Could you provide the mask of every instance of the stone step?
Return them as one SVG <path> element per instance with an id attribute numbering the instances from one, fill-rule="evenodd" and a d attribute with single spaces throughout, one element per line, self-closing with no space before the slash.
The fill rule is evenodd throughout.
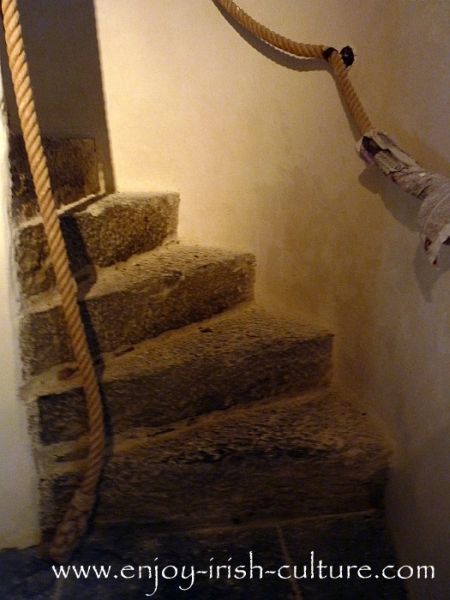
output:
<path id="1" fill-rule="evenodd" d="M 60 222 L 71 262 L 72 272 L 86 276 L 88 267 L 97 266 L 104 267 L 127 259 L 133 255 L 149 251 L 174 238 L 176 233 L 178 217 L 179 194 L 173 193 L 149 193 L 133 194 L 115 193 L 102 198 L 88 201 L 75 207 L 66 208 L 60 215 Z M 54 286 L 54 275 L 48 254 L 48 247 L 43 228 L 41 218 L 35 218 L 19 227 L 16 234 L 15 253 L 18 271 L 18 278 L 24 295 L 28 296 L 42 292 Z"/>
<path id="2" fill-rule="evenodd" d="M 363 512 L 258 524 L 251 527 L 239 526 L 161 534 L 156 534 L 147 526 L 129 524 L 98 528 L 85 537 L 70 561 L 74 566 L 108 564 L 113 574 L 110 578 L 79 578 L 57 579 L 47 562 L 37 559 L 36 548 L 21 550 L 11 549 L 0 552 L 0 563 L 3 576 L 0 580 L 0 596 L 11 600 L 95 598 L 106 599 L 145 598 L 146 593 L 158 599 L 217 600 L 406 600 L 407 596 L 401 580 L 381 577 L 386 565 L 398 565 L 385 526 L 383 514 L 377 511 Z M 339 571 L 351 565 L 370 566 L 372 577 L 362 579 L 352 568 L 350 577 L 335 578 Z M 118 576 L 125 565 L 133 565 L 124 578 Z M 147 566 L 139 577 L 139 565 Z M 386 573 L 391 578 L 394 571 L 391 567 Z M 155 576 L 155 567 L 159 567 L 157 582 Z M 185 580 L 180 577 L 184 566 Z M 191 577 L 191 569 L 198 572 Z M 360 572 L 367 577 L 367 569 Z"/>
<path id="3" fill-rule="evenodd" d="M 100 375 L 109 433 L 117 434 L 136 427 L 158 427 L 238 404 L 250 403 L 267 397 L 285 394 L 296 394 L 328 383 L 331 366 L 332 337 L 329 333 L 313 329 L 293 319 L 274 317 L 256 306 L 250 305 L 232 310 L 196 325 L 169 332 L 139 344 L 129 351 L 119 355 L 112 353 L 103 356 L 104 365 Z M 87 429 L 85 405 L 82 390 L 76 374 L 70 377 L 70 365 L 60 365 L 34 378 L 23 392 L 30 407 L 36 446 L 74 440 L 85 434 Z M 145 326 L 142 317 L 139 325 Z"/>
<path id="4" fill-rule="evenodd" d="M 48 166 L 54 198 L 58 206 L 74 202 L 86 196 L 99 193 L 100 189 L 98 161 L 94 139 L 81 138 L 47 138 L 43 137 L 43 144 Z M 9 154 L 12 184 L 12 215 L 19 220 L 29 218 L 37 214 L 38 210 L 36 195 L 22 136 L 18 135 L 11 135 L 9 142 L 10 150 Z"/>
<path id="5" fill-rule="evenodd" d="M 389 454 L 384 438 L 362 410 L 343 400 L 329 390 L 320 390 L 292 398 L 261 402 L 245 407 L 240 406 L 202 417 L 192 424 L 181 424 L 169 432 L 157 434 L 142 428 L 114 438 L 103 476 L 96 516 L 96 523 L 141 522 L 162 529 L 183 529 L 241 524 L 257 521 L 349 512 L 381 507 Z M 44 530 L 54 526 L 55 515 L 61 515 L 78 482 L 84 464 L 83 460 L 73 460 L 73 444 L 48 448 L 40 456 L 47 472 L 41 474 L 42 522 Z"/>
<path id="6" fill-rule="evenodd" d="M 172 244 L 154 251 L 132 257 L 127 261 L 96 270 L 96 283 L 79 286 L 81 312 L 88 329 L 88 336 L 94 356 L 103 352 L 114 351 L 157 335 L 166 330 L 180 327 L 206 318 L 253 296 L 254 260 L 252 255 L 224 250 Z M 29 298 L 24 304 L 24 313 L 21 325 L 21 338 L 22 360 L 26 370 L 31 374 L 40 372 L 52 366 L 73 358 L 60 305 L 60 298 L 55 289 Z"/>

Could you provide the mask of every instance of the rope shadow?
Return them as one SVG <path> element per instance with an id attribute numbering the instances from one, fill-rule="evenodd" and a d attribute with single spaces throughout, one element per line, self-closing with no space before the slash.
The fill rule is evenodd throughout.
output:
<path id="1" fill-rule="evenodd" d="M 327 63 L 323 59 L 304 58 L 295 56 L 284 52 L 257 38 L 231 17 L 217 1 L 213 0 L 214 4 L 227 22 L 238 34 L 243 40 L 254 48 L 258 52 L 273 62 L 288 69 L 300 72 L 317 71 L 322 71 L 329 70 Z"/>
<path id="2" fill-rule="evenodd" d="M 308 72 L 327 71 L 335 82 L 332 70 L 328 62 L 322 59 L 297 57 L 281 50 L 258 38 L 241 25 L 215 0 L 213 0 L 216 7 L 223 17 L 242 39 L 251 46 L 258 52 L 274 63 L 285 68 L 298 72 Z M 335 83 L 335 87 L 352 133 L 355 140 L 359 139 L 360 135 L 354 120 L 349 110 L 346 102 L 339 88 Z"/>

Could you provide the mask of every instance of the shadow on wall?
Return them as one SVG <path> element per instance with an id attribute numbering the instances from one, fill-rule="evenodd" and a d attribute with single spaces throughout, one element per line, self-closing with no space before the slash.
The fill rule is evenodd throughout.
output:
<path id="1" fill-rule="evenodd" d="M 114 178 L 106 116 L 93 0 L 20 0 L 19 4 L 24 38 L 40 125 L 43 135 L 66 137 L 91 137 L 95 139 L 104 174 L 106 191 L 114 190 Z M 16 107 L 6 53 L 4 38 L 2 31 L 0 48 L 2 65 L 2 75 L 10 124 L 13 133 L 20 131 Z"/>
<path id="2" fill-rule="evenodd" d="M 397 523 L 405 542 L 403 546 L 403 555 L 408 548 L 409 564 L 426 565 L 433 565 L 435 569 L 435 580 L 418 579 L 415 583 L 416 593 L 413 597 L 443 599 L 448 597 L 448 584 L 450 573 L 447 538 L 442 532 L 448 520 L 448 503 L 447 499 L 448 475 L 448 458 L 450 450 L 450 421 L 444 418 L 442 424 L 414 450 L 411 456 L 393 467 L 394 472 L 389 485 L 388 492 L 390 503 L 391 522 Z M 415 519 L 415 527 L 411 527 L 402 519 L 405 512 Z M 419 532 L 426 532 L 426 537 L 418 538 Z M 429 472 L 433 472 L 433 478 L 429 478 Z"/>
<path id="3" fill-rule="evenodd" d="M 250 33 L 227 13 L 222 6 L 214 0 L 215 5 L 223 17 L 234 30 L 250 45 L 256 50 L 270 60 L 283 67 L 292 70 L 300 72 L 319 71 L 328 71 L 331 78 L 334 79 L 333 73 L 329 65 L 324 60 L 320 59 L 304 58 L 289 54 L 280 50 L 261 40 Z M 336 95 L 340 100 L 343 109 L 346 115 L 349 126 L 356 140 L 360 137 L 356 124 L 343 97 L 340 89 L 336 86 Z M 298 42 L 303 40 L 294 40 Z"/>

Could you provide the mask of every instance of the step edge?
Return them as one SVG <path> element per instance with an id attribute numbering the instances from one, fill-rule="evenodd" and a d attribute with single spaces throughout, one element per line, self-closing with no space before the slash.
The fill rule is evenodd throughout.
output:
<path id="1" fill-rule="evenodd" d="M 83 303 L 106 297 L 115 293 L 125 292 L 133 287 L 132 283 L 128 281 L 121 270 L 119 274 L 119 269 L 135 273 L 141 269 L 137 262 L 156 260 L 161 255 L 176 257 L 177 253 L 189 252 L 203 254 L 198 261 L 193 262 L 186 271 L 187 276 L 201 268 L 208 260 L 208 253 L 218 253 L 218 261 L 227 264 L 235 260 L 246 261 L 253 272 L 253 278 L 256 267 L 256 258 L 252 253 L 229 250 L 221 248 L 181 244 L 176 241 L 172 241 L 140 254 L 134 254 L 127 259 L 105 267 L 95 267 L 97 277 L 86 293 L 82 284 L 78 289 L 78 302 Z M 61 306 L 60 294 L 56 288 L 52 288 L 22 299 L 22 317 L 41 314 Z M 152 277 L 157 277 L 163 273 L 163 268 L 161 265 L 161 271 L 155 270 L 149 275 L 143 274 L 138 282 L 150 281 Z M 106 289 L 98 291 L 103 285 Z M 111 279 L 107 283 L 105 279 Z"/>
<path id="2" fill-rule="evenodd" d="M 165 192 L 102 192 L 89 194 L 71 203 L 62 205 L 55 209 L 60 219 L 69 216 L 77 216 L 85 214 L 92 214 L 92 209 L 98 202 L 109 201 L 121 195 L 127 198 L 136 200 L 140 197 L 152 200 L 158 198 L 164 199 L 166 197 L 177 201 L 177 211 L 181 200 L 180 192 L 163 191 Z M 33 228 L 43 224 L 42 215 L 39 213 L 33 216 L 16 223 L 16 231 L 19 233 L 29 228 Z"/>
<path id="3" fill-rule="evenodd" d="M 385 469 L 391 465 L 392 449 L 386 436 L 373 418 L 349 401 L 340 397 L 339 393 L 324 386 L 318 389 L 310 390 L 295 396 L 277 396 L 268 398 L 245 405 L 235 405 L 224 410 L 217 410 L 189 419 L 170 423 L 170 431 L 167 431 L 169 425 L 156 428 L 135 428 L 115 435 L 109 439 L 108 459 L 141 450 L 150 450 L 167 441 L 173 441 L 190 434 L 216 427 L 237 419 L 242 415 L 258 415 L 273 407 L 281 411 L 291 406 L 306 405 L 329 399 L 333 407 L 340 405 L 346 410 L 345 416 L 353 418 L 352 429 L 345 434 L 350 441 L 356 428 L 361 436 L 366 436 L 377 448 L 378 456 L 384 459 Z M 66 454 L 85 451 L 88 446 L 88 436 L 82 436 L 76 440 L 44 446 L 40 445 L 35 451 L 39 462 L 46 472 L 45 480 L 73 473 L 78 473 L 83 469 L 86 459 L 63 461 L 59 460 Z M 328 448 L 330 452 L 336 444 L 331 444 Z M 321 433 L 315 432 L 314 436 L 319 437 Z M 342 417 L 342 424 L 347 419 Z"/>
<path id="4" fill-rule="evenodd" d="M 56 395 L 68 393 L 82 387 L 82 382 L 78 373 L 76 363 L 70 361 L 55 365 L 46 370 L 31 376 L 21 388 L 21 396 L 25 403 L 34 403 L 37 398 L 44 395 Z M 181 328 L 168 330 L 154 337 L 143 340 L 135 345 L 131 352 L 136 353 L 140 351 L 146 346 L 153 346 L 157 347 L 171 338 L 177 338 L 181 339 L 187 337 L 200 326 L 205 327 L 211 326 L 238 315 L 247 310 L 259 310 L 260 308 L 253 298 L 239 303 L 207 319 L 194 323 L 189 324 Z M 334 339 L 334 334 L 326 329 L 314 327 L 298 320 L 298 325 L 304 327 L 294 342 L 301 342 L 305 343 L 320 339 L 325 343 Z M 101 381 L 108 382 L 108 373 L 120 362 L 121 356 L 116 355 L 116 351 L 101 353 L 101 362 L 104 367 L 103 372 L 100 377 Z M 60 379 L 57 375 L 61 372 L 71 373 L 66 379 Z M 124 369 L 124 377 L 129 376 L 134 379 L 137 375 L 132 372 L 126 373 L 127 369 Z M 266 310 L 260 309 L 264 312 L 270 315 Z"/>
<path id="5" fill-rule="evenodd" d="M 290 524 L 294 526 L 304 523 L 333 521 L 339 519 L 350 519 L 358 517 L 366 517 L 384 523 L 384 529 L 387 531 L 385 519 L 386 515 L 385 510 L 378 508 L 369 508 L 364 510 L 349 511 L 337 513 L 325 513 L 317 515 L 304 515 L 296 517 L 283 517 L 278 519 L 268 520 L 260 520 L 250 521 L 244 524 L 225 524 L 220 526 L 200 527 L 196 527 L 181 529 L 174 528 L 169 530 L 158 530 L 150 525 L 149 530 L 157 532 L 159 537 L 173 536 L 179 534 L 205 534 L 217 532 L 236 532 L 277 527 L 283 528 Z M 121 527 L 128 522 L 130 526 L 137 525 L 145 526 L 145 522 L 128 521 L 108 523 L 102 520 L 100 523 L 96 524 L 95 529 L 92 534 L 94 540 L 97 534 L 102 534 L 102 530 L 115 524 L 119 527 Z"/>

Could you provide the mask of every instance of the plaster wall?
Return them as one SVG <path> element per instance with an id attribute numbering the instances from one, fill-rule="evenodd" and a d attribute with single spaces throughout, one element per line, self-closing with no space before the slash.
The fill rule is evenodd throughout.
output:
<path id="1" fill-rule="evenodd" d="M 17 319 L 18 313 L 17 290 L 11 254 L 11 237 L 8 210 L 11 201 L 7 134 L 5 114 L 2 108 L 0 116 L 0 193 L 1 197 L 0 220 L 0 384 L 0 548 L 11 547 L 25 547 L 37 542 L 38 537 L 37 510 L 37 480 L 31 454 L 31 446 L 27 433 L 27 425 L 24 407 L 18 398 L 18 390 L 20 383 L 20 369 L 17 339 Z M 3 89 L 0 81 L 0 98 L 3 98 Z"/>
<path id="2" fill-rule="evenodd" d="M 33 59 L 37 102 L 45 133 L 96 135 L 108 164 L 109 179 L 120 191 L 175 190 L 182 193 L 180 235 L 191 240 L 254 251 L 258 261 L 258 296 L 263 303 L 281 310 L 301 313 L 306 319 L 331 328 L 336 333 L 336 380 L 382 419 L 395 443 L 396 457 L 387 500 L 391 523 L 403 562 L 435 565 L 440 578 L 433 585 L 433 598 L 444 598 L 447 549 L 445 531 L 450 495 L 448 479 L 450 323 L 448 303 L 450 280 L 450 250 L 444 249 L 439 272 L 430 267 L 423 255 L 415 222 L 420 202 L 403 194 L 376 172 L 366 169 L 354 151 L 355 135 L 330 75 L 323 65 L 291 59 L 252 41 L 227 21 L 210 0 L 94 0 L 99 57 L 92 42 L 92 3 L 78 0 L 22 0 L 24 27 Z M 449 6 L 447 0 L 316 0 L 241 0 L 241 6 L 268 26 L 298 40 L 354 47 L 357 57 L 351 76 L 375 124 L 390 133 L 426 167 L 449 174 L 448 92 L 450 81 Z M 430 598 L 430 584 L 417 582 L 412 586 L 416 598 Z M 78 18 L 80 27 L 67 27 L 68 15 Z M 61 53 L 65 60 L 50 58 L 50 50 Z M 90 75 L 90 86 L 84 86 L 83 68 Z M 83 43 L 83 31 L 88 32 L 90 52 Z M 102 85 L 107 119 L 100 102 Z"/>

